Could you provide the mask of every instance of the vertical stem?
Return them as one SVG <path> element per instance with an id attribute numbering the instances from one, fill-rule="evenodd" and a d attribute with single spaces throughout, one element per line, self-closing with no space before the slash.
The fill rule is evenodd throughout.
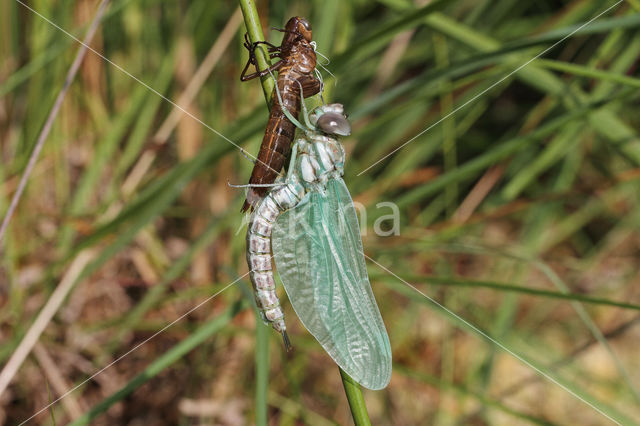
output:
<path id="1" fill-rule="evenodd" d="M 259 16 L 255 4 L 253 0 L 239 0 L 239 4 L 243 15 L 245 24 L 249 38 L 251 42 L 261 41 L 265 40 L 260 22 Z M 269 67 L 271 63 L 267 52 L 263 45 L 259 45 L 255 52 L 259 70 L 263 70 Z M 270 76 L 267 75 L 261 78 L 261 82 L 265 98 L 265 99 L 270 107 L 271 96 L 274 88 L 274 83 Z"/>
<path id="2" fill-rule="evenodd" d="M 339 368 L 345 392 L 351 411 L 355 426 L 370 426 L 371 424 L 360 385 L 356 382 L 345 372 L 340 368 Z"/>
<path id="3" fill-rule="evenodd" d="M 255 400 L 255 425 L 267 425 L 267 399 L 269 372 L 269 343 L 270 327 L 263 324 L 260 316 L 256 315 L 256 350 L 255 357 L 256 377 Z M 254 1 L 250 0 L 239 0 L 239 4 L 242 11 L 243 16 L 248 35 L 251 42 L 260 41 L 265 40 L 256 7 Z M 261 79 L 261 83 L 268 108 L 271 104 L 271 95 L 274 88 L 274 84 L 270 76 L 268 75 Z M 270 63 L 269 56 L 260 44 L 255 52 L 258 66 L 261 70 L 269 67 Z"/>
<path id="4" fill-rule="evenodd" d="M 269 379 L 269 340 L 271 328 L 265 325 L 259 315 L 256 315 L 256 350 L 255 354 L 256 374 L 255 403 L 255 424 L 259 426 L 266 426 L 268 421 L 267 410 L 267 398 Z"/>
<path id="5" fill-rule="evenodd" d="M 455 131 L 456 127 L 455 120 L 451 113 L 454 107 L 452 83 L 448 80 L 446 80 L 442 83 L 443 93 L 440 97 L 440 103 L 441 115 L 446 118 L 442 123 L 442 131 L 443 137 L 442 148 L 445 173 L 456 168 L 457 160 L 456 137 Z M 446 38 L 439 34 L 434 34 L 433 38 L 434 42 L 434 53 L 437 66 L 446 69 L 449 65 L 449 53 Z M 453 182 L 445 186 L 444 194 L 447 218 L 454 214 L 458 201 L 458 188 L 457 183 Z"/>

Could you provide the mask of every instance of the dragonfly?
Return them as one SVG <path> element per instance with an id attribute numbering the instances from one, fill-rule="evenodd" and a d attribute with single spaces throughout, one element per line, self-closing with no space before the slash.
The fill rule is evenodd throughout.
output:
<path id="1" fill-rule="evenodd" d="M 247 235 L 247 259 L 257 305 L 264 321 L 281 333 L 286 350 L 291 348 L 282 311 L 277 295 L 272 266 L 272 258 L 290 301 L 301 322 L 339 366 L 356 381 L 368 389 L 382 389 L 389 383 L 391 372 L 391 353 L 389 339 L 368 278 L 359 226 L 354 205 L 343 179 L 345 152 L 337 137 L 350 135 L 350 127 L 341 104 L 331 104 L 318 107 L 308 114 L 302 101 L 304 126 L 292 116 L 287 116 L 305 135 L 295 141 L 286 177 L 275 185 L 257 204 L 250 218 Z"/>
<path id="2" fill-rule="evenodd" d="M 249 50 L 249 59 L 241 74 L 241 81 L 245 81 L 279 71 L 275 89 L 279 91 L 283 102 L 276 102 L 273 95 L 269 118 L 259 152 L 249 182 L 247 196 L 242 208 L 244 213 L 267 193 L 269 185 L 274 182 L 288 157 L 295 132 L 295 125 L 286 117 L 285 110 L 293 117 L 297 117 L 300 111 L 301 99 L 320 93 L 322 84 L 315 74 L 316 60 L 315 47 L 312 41 L 312 29 L 310 23 L 303 17 L 292 17 L 281 31 L 285 33 L 280 47 L 264 41 L 250 42 L 246 34 L 244 46 Z M 255 48 L 261 44 L 267 45 L 270 58 L 281 58 L 278 62 L 264 70 L 257 70 L 257 62 L 255 56 Z M 257 71 L 251 74 L 246 74 L 250 65 L 254 65 Z M 302 94 L 298 89 L 298 84 L 302 86 Z"/>

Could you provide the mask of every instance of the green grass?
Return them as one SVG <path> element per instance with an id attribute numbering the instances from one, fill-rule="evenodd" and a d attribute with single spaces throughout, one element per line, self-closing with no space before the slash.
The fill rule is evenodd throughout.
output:
<path id="1" fill-rule="evenodd" d="M 344 179 L 356 201 L 367 207 L 364 243 L 367 255 L 433 299 L 427 299 L 370 261 L 371 282 L 389 333 L 394 357 L 394 375 L 387 389 L 363 394 L 372 424 L 599 424 L 640 422 L 637 335 L 640 147 L 638 109 L 640 105 L 640 3 L 625 1 L 597 20 L 561 41 L 615 2 L 575 1 L 341 1 L 307 2 L 256 2 L 266 38 L 278 44 L 281 34 L 267 29 L 281 26 L 295 13 L 311 20 L 319 51 L 331 59 L 325 79 L 328 100 L 343 103 L 352 121 L 353 135 L 343 141 L 348 153 Z M 17 372 L 0 409 L 6 423 L 16 425 L 235 280 L 246 272 L 240 191 L 226 184 L 246 182 L 252 166 L 234 146 L 185 115 L 164 144 L 153 138 L 173 106 L 90 52 L 65 100 L 3 242 L 0 269 L 0 365 L 4 365 L 75 258 L 86 248 L 97 253 L 75 282 L 73 290 L 39 340 L 59 370 L 45 372 L 34 355 L 28 357 Z M 295 352 L 286 356 L 276 333 L 257 325 L 246 276 L 71 394 L 85 414 L 75 422 L 129 423 L 349 424 L 352 418 L 335 365 L 284 304 Z M 178 99 L 237 8 L 238 2 L 112 1 L 93 47 L 172 101 Z M 43 124 L 79 46 L 13 0 L 0 3 L 0 213 L 4 213 Z M 263 88 L 256 82 L 241 83 L 238 77 L 248 57 L 242 45 L 244 26 L 239 25 L 187 111 L 256 155 L 267 118 Z M 82 37 L 98 2 L 38 2 L 28 4 L 76 36 Z M 375 236 L 374 225 L 390 211 L 377 204 L 391 201 L 399 207 L 400 236 Z M 60 401 L 33 419 L 40 424 L 68 424 L 76 414 Z M 365 172 L 361 172 L 432 125 L 429 130 Z M 558 41 L 558 45 L 516 73 L 511 72 Z"/>

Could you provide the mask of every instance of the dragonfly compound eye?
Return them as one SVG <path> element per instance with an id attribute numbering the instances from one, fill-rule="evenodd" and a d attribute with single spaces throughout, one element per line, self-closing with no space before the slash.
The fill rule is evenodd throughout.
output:
<path id="1" fill-rule="evenodd" d="M 306 31 L 312 31 L 312 28 L 310 23 L 304 18 L 299 18 L 299 23 L 303 26 Z"/>
<path id="2" fill-rule="evenodd" d="M 348 136 L 351 132 L 351 128 L 350 124 L 344 116 L 338 113 L 328 112 L 319 117 L 316 124 L 319 129 L 323 132 L 327 134 L 333 135 Z"/>
<path id="3" fill-rule="evenodd" d="M 304 18 L 296 18 L 298 19 L 298 23 L 297 32 L 303 36 L 306 41 L 310 42 L 312 39 L 312 31 L 311 24 Z"/>

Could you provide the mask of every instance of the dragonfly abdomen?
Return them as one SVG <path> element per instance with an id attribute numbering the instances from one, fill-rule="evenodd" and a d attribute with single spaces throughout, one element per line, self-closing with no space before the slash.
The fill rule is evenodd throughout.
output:
<path id="1" fill-rule="evenodd" d="M 248 227 L 247 240 L 247 261 L 250 271 L 250 278 L 254 291 L 255 300 L 264 322 L 270 323 L 275 330 L 281 333 L 287 342 L 284 316 L 276 293 L 275 282 L 272 267 L 271 237 L 273 227 L 280 213 L 298 204 L 304 194 L 304 187 L 294 178 L 281 186 L 274 189 L 258 203 L 251 216 Z"/>

